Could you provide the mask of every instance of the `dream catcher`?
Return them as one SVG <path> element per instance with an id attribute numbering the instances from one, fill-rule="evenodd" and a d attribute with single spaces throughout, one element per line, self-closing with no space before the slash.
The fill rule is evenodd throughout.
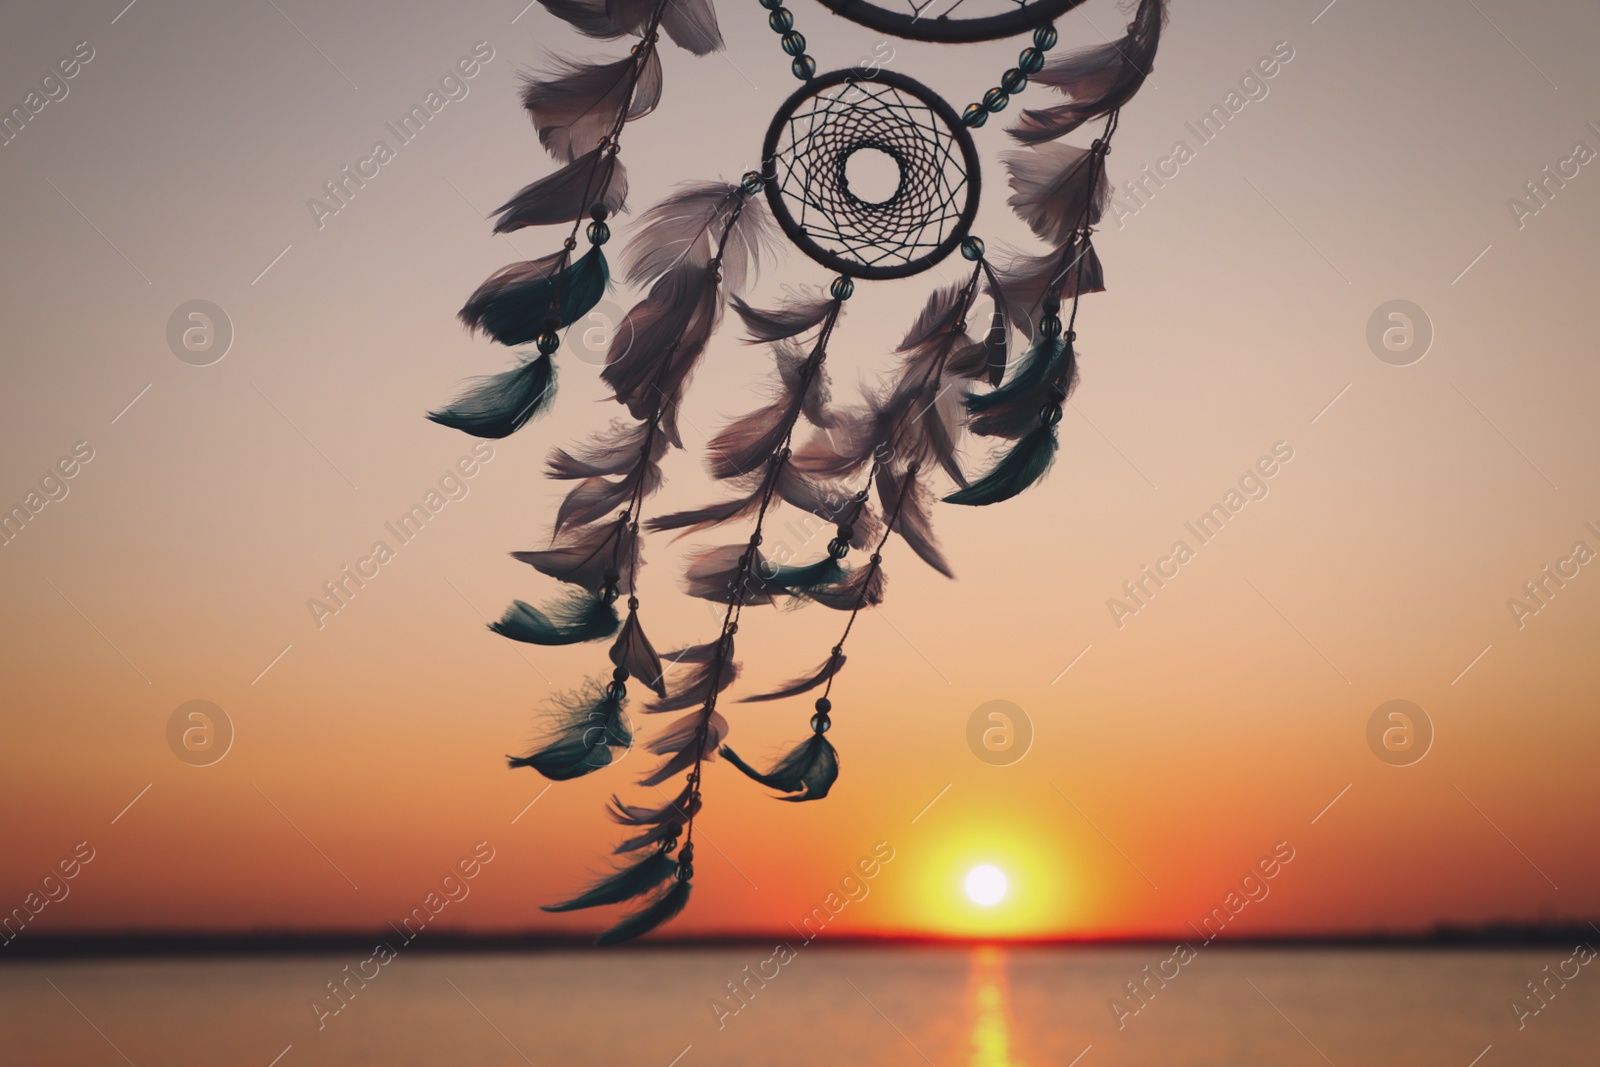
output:
<path id="1" fill-rule="evenodd" d="M 619 262 L 624 283 L 644 293 L 620 325 L 602 376 L 626 414 L 579 446 L 551 453 L 546 474 L 575 483 L 558 509 L 550 544 L 513 555 L 568 590 L 540 608 L 518 599 L 491 628 L 510 639 L 547 646 L 608 640 L 611 671 L 556 702 L 545 742 L 510 762 L 561 782 L 604 769 L 632 745 L 629 686 L 647 714 L 680 714 L 643 746 L 660 761 L 641 780 L 646 802 L 611 801 L 609 815 L 624 828 L 618 870 L 548 912 L 627 904 L 633 907 L 599 941 L 622 942 L 655 928 L 685 908 L 693 885 L 694 831 L 708 763 L 721 758 L 786 801 L 821 800 L 839 777 L 839 755 L 827 736 L 847 641 L 860 611 L 884 599 L 886 543 L 896 535 L 929 566 L 952 575 L 930 528 L 933 501 L 983 506 L 1007 500 L 1041 480 L 1054 459 L 1061 411 L 1077 380 L 1075 325 L 1081 296 L 1105 288 L 1091 237 L 1110 195 L 1105 163 L 1120 112 L 1149 74 L 1165 18 L 1165 0 L 1140 0 L 1122 39 L 1046 59 L 1058 38 L 1051 21 L 1083 0 L 942 0 L 895 9 L 855 0 L 820 0 L 830 11 L 874 30 L 922 41 L 962 43 L 1031 33 L 1031 42 L 985 95 L 959 113 L 928 87 L 893 71 L 821 73 L 783 0 L 759 0 L 800 87 L 778 108 L 762 143 L 762 168 L 733 183 L 690 184 L 642 213 Z M 526 79 L 521 99 L 558 170 L 521 190 L 497 211 L 496 233 L 532 226 L 570 227 L 558 252 L 496 272 L 469 298 L 459 317 L 505 346 L 533 345 L 515 368 L 478 382 L 430 419 L 481 437 L 507 437 L 550 404 L 563 332 L 598 304 L 613 277 L 604 250 L 629 189 L 621 151 L 626 124 L 653 111 L 662 95 L 661 36 L 699 56 L 723 46 L 711 0 L 539 0 L 549 11 L 592 38 L 635 40 L 627 56 L 611 62 L 568 63 Z M 739 698 L 741 702 L 785 700 L 815 693 L 808 738 L 763 771 L 729 748 L 722 701 L 741 672 L 734 652 L 745 609 L 809 602 L 840 612 L 840 638 L 793 679 Z M 770 402 L 725 426 L 709 444 L 708 464 L 726 498 L 687 512 L 649 513 L 667 451 L 683 448 L 677 414 L 697 364 L 730 306 L 751 342 L 769 346 L 774 362 Z M 971 269 L 932 294 L 900 344 L 896 372 L 853 407 L 833 403 L 826 366 L 859 281 L 911 277 L 958 251 Z M 687 593 L 724 607 L 713 639 L 660 654 L 645 631 L 638 583 L 646 534 L 689 534 L 739 523 L 747 537 L 690 554 Z M 982 190 L 974 133 L 1034 82 L 1058 93 L 1006 131 L 1024 147 L 1005 156 L 1013 208 L 1047 247 L 994 264 L 973 229 Z M 744 301 L 759 264 L 784 238 L 835 275 L 825 288 L 796 290 L 776 308 Z M 835 529 L 821 558 L 796 562 L 763 555 L 763 528 L 781 506 L 816 515 Z M 852 160 L 864 152 L 886 160 L 896 178 L 877 190 L 851 188 Z M 960 450 L 969 433 L 999 446 L 984 473 L 969 478 Z M 1095 119 L 1105 124 L 1086 149 L 1057 141 Z"/>

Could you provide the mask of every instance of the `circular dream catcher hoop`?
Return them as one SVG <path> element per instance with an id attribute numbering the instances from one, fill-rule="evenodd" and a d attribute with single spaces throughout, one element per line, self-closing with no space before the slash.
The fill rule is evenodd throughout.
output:
<path id="1" fill-rule="evenodd" d="M 788 802 L 823 800 L 841 777 L 831 693 L 854 691 L 845 650 L 860 613 L 884 602 L 889 540 L 946 577 L 954 576 L 933 532 L 934 504 L 996 506 L 1039 484 L 1055 462 L 1063 408 L 1076 383 L 1079 298 L 1106 288 L 1092 237 L 1111 196 L 1105 163 L 1121 112 L 1149 74 L 1166 16 L 1166 0 L 1140 0 L 1124 37 L 1047 58 L 1058 37 L 1051 20 L 1082 0 L 881 0 L 904 11 L 857 0 L 819 0 L 836 14 L 879 31 L 927 41 L 966 42 L 1032 31 L 1031 42 L 981 97 L 958 113 L 931 89 L 897 72 L 818 71 L 785 0 L 743 0 L 742 17 L 764 17 L 801 87 L 780 106 L 765 135 L 761 169 L 730 180 L 687 183 L 630 219 L 616 274 L 636 301 L 608 336 L 600 376 L 622 409 L 610 425 L 548 455 L 546 475 L 569 484 L 548 540 L 511 555 L 561 592 L 532 604 L 517 598 L 489 628 L 505 638 L 543 647 L 605 641 L 604 673 L 550 699 L 540 738 L 508 763 L 559 782 L 610 771 L 634 748 L 635 722 L 650 721 L 630 801 L 613 796 L 607 814 L 621 828 L 614 870 L 546 911 L 628 906 L 598 942 L 626 942 L 666 923 L 688 906 L 708 768 L 720 761 Z M 621 147 L 626 124 L 652 113 L 662 97 L 662 40 L 700 57 L 723 48 L 714 0 L 537 0 L 554 16 L 595 40 L 632 39 L 628 54 L 608 61 L 553 60 L 553 69 L 526 75 L 520 98 L 556 166 L 496 209 L 495 233 L 552 225 L 566 230 L 558 250 L 510 265 L 485 279 L 458 314 L 465 325 L 506 346 L 532 345 L 511 369 L 475 381 L 429 419 L 480 438 L 505 438 L 550 407 L 561 349 L 594 364 L 591 322 L 614 279 L 606 247 L 630 193 Z M 773 366 L 767 395 L 712 436 L 705 457 L 722 499 L 673 513 L 651 507 L 670 451 L 685 448 L 678 413 L 720 321 L 737 316 L 748 344 L 765 346 Z M 969 268 L 936 286 L 894 350 L 894 369 L 852 401 L 830 395 L 827 360 L 859 280 L 903 278 L 932 268 L 958 246 Z M 682 573 L 686 594 L 717 606 L 721 627 L 659 651 L 646 632 L 643 547 L 648 540 L 740 528 L 729 542 L 691 548 Z M 839 613 L 838 637 L 822 658 L 780 668 L 788 680 L 744 685 L 735 642 L 762 609 L 803 604 Z M 982 186 L 973 135 L 1033 84 L 1041 87 L 1005 132 L 1021 145 L 1003 155 L 1014 210 L 1043 246 L 993 261 L 973 228 Z M 804 700 L 803 739 L 753 764 L 726 743 L 735 709 L 751 702 Z M 749 302 L 757 269 L 785 238 L 838 276 L 760 306 Z M 779 508 L 834 531 L 826 546 L 763 544 Z M 1098 119 L 1105 123 L 1087 148 L 1062 139 Z M 991 452 L 978 473 L 962 450 L 975 445 Z"/>
<path id="2" fill-rule="evenodd" d="M 906 39 L 942 43 L 970 43 L 999 39 L 1024 33 L 1049 22 L 1082 4 L 1086 0 L 1040 0 L 1034 3 L 1016 0 L 903 0 L 897 5 L 882 6 L 865 0 L 818 0 L 821 4 L 837 14 L 867 28 Z M 1003 6 L 1004 10 L 991 14 L 982 13 L 985 7 Z"/>
<path id="3" fill-rule="evenodd" d="M 800 88 L 779 109 L 767 131 L 762 153 L 767 201 L 776 220 L 793 243 L 818 263 L 842 274 L 865 279 L 901 278 L 917 274 L 944 259 L 969 233 L 980 202 L 981 186 L 978 153 L 969 132 L 949 104 L 914 79 L 885 69 L 869 76 L 845 69 L 816 77 Z M 851 177 L 866 156 L 874 156 L 893 172 L 892 190 L 885 195 L 853 187 Z"/>

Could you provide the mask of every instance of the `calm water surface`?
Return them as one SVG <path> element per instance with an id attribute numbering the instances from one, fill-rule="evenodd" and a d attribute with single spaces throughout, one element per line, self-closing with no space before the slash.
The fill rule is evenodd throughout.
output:
<path id="1" fill-rule="evenodd" d="M 352 979 L 340 1011 L 320 1015 L 311 1005 L 366 956 L 12 963 L 0 968 L 0 1063 L 23 1065 L 210 1067 L 214 1065 L 358 1067 L 497 1067 L 676 1066 L 1067 1067 L 1230 1065 L 1234 1067 L 1470 1067 L 1554 1066 L 1600 1064 L 1600 960 L 1561 986 L 1551 980 L 1543 1009 L 1518 1021 L 1512 1000 L 1537 1007 L 1524 982 L 1560 970 L 1570 951 L 1353 951 L 1210 949 L 1180 968 L 1158 949 L 812 948 L 782 963 L 761 949 L 397 957 L 361 987 Z M 1126 983 L 1144 980 L 1143 1003 L 1129 995 Z M 1177 975 L 1161 985 L 1143 969 Z M 743 1002 L 728 993 L 729 981 L 743 986 Z"/>

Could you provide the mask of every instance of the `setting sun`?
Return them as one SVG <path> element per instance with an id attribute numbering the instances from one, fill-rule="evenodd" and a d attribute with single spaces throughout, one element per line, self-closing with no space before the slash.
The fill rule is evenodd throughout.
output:
<path id="1" fill-rule="evenodd" d="M 1008 888 L 1007 876 L 998 868 L 988 863 L 974 868 L 966 875 L 965 888 L 970 900 L 983 907 L 990 907 L 1000 902 L 1006 895 Z"/>

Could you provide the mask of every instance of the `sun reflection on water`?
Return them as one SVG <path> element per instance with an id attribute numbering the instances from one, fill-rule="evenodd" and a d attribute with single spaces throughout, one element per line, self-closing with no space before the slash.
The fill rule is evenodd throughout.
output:
<path id="1" fill-rule="evenodd" d="M 1004 953 L 997 948 L 986 946 L 973 950 L 968 995 L 968 1011 L 971 1021 L 970 1027 L 971 1067 L 1023 1067 L 1020 1061 L 1013 1058 L 1008 993 Z"/>

